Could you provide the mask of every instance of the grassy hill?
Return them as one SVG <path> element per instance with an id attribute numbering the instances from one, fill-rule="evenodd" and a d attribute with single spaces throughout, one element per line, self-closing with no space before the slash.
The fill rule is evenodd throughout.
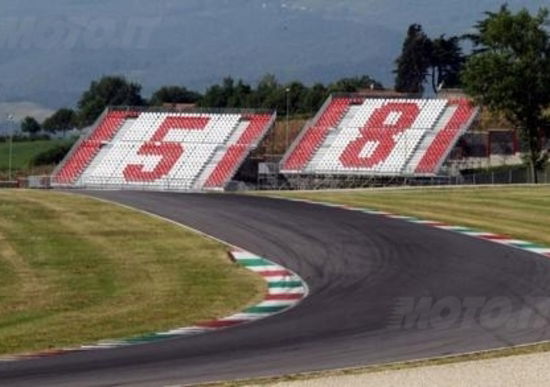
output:
<path id="1" fill-rule="evenodd" d="M 60 144 L 65 143 L 69 140 L 46 140 L 44 141 L 37 141 L 13 142 L 12 158 L 12 171 L 14 175 L 18 175 L 32 173 L 31 161 L 36 155 L 58 146 Z M 9 161 L 9 142 L 2 142 L 0 145 L 0 178 L 7 176 Z M 40 172 L 45 168 L 39 168 Z"/>

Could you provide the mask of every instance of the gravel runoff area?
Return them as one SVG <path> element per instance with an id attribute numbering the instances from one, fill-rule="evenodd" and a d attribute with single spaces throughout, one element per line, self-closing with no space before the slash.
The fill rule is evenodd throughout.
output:
<path id="1" fill-rule="evenodd" d="M 304 387 L 349 386 L 404 386 L 413 387 L 420 386 L 424 387 L 431 386 L 443 387 L 478 386 L 488 387 L 497 386 L 547 386 L 550 379 L 550 352 L 541 353 L 448 364 L 403 369 L 342 376 L 334 376 L 291 382 L 274 383 L 275 386 Z"/>

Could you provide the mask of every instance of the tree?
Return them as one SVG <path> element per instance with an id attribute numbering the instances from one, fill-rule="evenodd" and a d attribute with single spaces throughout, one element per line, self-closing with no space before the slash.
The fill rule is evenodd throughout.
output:
<path id="1" fill-rule="evenodd" d="M 465 60 L 460 44 L 461 38 L 454 36 L 447 39 L 444 35 L 432 40 L 424 33 L 420 25 L 414 24 L 409 27 L 400 56 L 396 61 L 397 67 L 396 72 L 395 90 L 412 93 L 423 93 L 426 77 L 430 76 L 433 92 L 437 93 L 439 85 L 443 84 L 447 87 L 457 87 L 460 83 L 460 73 L 463 67 Z"/>
<path id="2" fill-rule="evenodd" d="M 21 131 L 25 133 L 28 133 L 31 137 L 37 134 L 41 130 L 41 126 L 40 125 L 33 117 L 29 116 L 25 117 L 21 124 Z"/>
<path id="3" fill-rule="evenodd" d="M 149 102 L 150 106 L 160 106 L 166 103 L 195 103 L 202 97 L 199 93 L 186 89 L 188 88 L 177 86 L 164 86 L 154 92 Z"/>
<path id="4" fill-rule="evenodd" d="M 514 14 L 504 5 L 497 13 L 486 13 L 486 18 L 477 24 L 477 36 L 473 41 L 478 49 L 467 61 L 462 78 L 465 89 L 478 103 L 486 106 L 493 112 L 501 111 L 517 128 L 526 154 L 526 161 L 530 165 L 535 184 L 537 180 L 537 172 L 547 160 L 542 149 L 543 145 L 542 138 L 548 130 L 548 118 L 544 112 L 550 105 L 550 49 L 549 36 L 544 26 L 548 19 L 548 10 L 542 8 L 537 15 L 532 15 L 525 9 Z"/>
<path id="5" fill-rule="evenodd" d="M 250 98 L 251 107 L 260 108 L 273 108 L 274 105 L 271 105 L 271 102 L 277 99 L 276 96 L 282 87 L 276 78 L 273 74 L 267 74 L 262 77 L 257 86 L 255 92 L 253 92 Z"/>
<path id="6" fill-rule="evenodd" d="M 266 74 L 259 82 L 255 91 L 251 97 L 251 101 L 254 107 L 269 109 L 275 109 L 278 113 L 282 115 L 286 114 L 287 96 L 287 89 L 291 85 L 284 85 L 279 82 L 273 74 Z M 288 95 L 289 101 L 290 103 L 290 95 Z"/>
<path id="7" fill-rule="evenodd" d="M 230 77 L 224 79 L 222 83 L 210 87 L 198 103 L 200 106 L 207 107 L 259 108 L 276 109 L 280 115 L 286 114 L 287 102 L 288 97 L 289 112 L 293 114 L 298 113 L 311 113 L 318 110 L 331 92 L 356 92 L 361 89 L 369 88 L 382 89 L 382 85 L 367 75 L 349 78 L 343 78 L 327 87 L 319 83 L 309 87 L 297 81 L 284 84 L 279 83 L 273 74 L 266 74 L 259 82 L 255 89 L 241 80 L 236 82 Z"/>
<path id="8" fill-rule="evenodd" d="M 207 107 L 221 108 L 228 107 L 229 99 L 234 93 L 234 87 L 235 87 L 233 78 L 228 77 L 223 80 L 222 85 L 214 85 L 208 88 L 205 94 L 199 103 L 200 106 Z"/>
<path id="9" fill-rule="evenodd" d="M 145 102 L 141 95 L 141 85 L 127 81 L 124 77 L 114 76 L 107 76 L 97 81 L 93 81 L 88 90 L 84 92 L 78 103 L 79 112 L 78 113 L 78 123 L 80 127 L 89 126 L 99 117 L 106 107 L 111 106 L 142 106 Z"/>
<path id="10" fill-rule="evenodd" d="M 304 110 L 306 112 L 311 112 L 318 111 L 328 96 L 328 90 L 322 83 L 318 83 L 312 86 L 314 87 L 309 88 L 303 102 Z"/>
<path id="11" fill-rule="evenodd" d="M 401 54 L 396 61 L 397 69 L 393 72 L 396 74 L 395 83 L 395 89 L 400 92 L 417 93 L 422 93 L 424 90 L 424 82 L 428 73 L 432 49 L 432 44 L 430 40 L 423 31 L 421 26 L 417 24 L 413 24 L 409 28 L 403 45 Z"/>
<path id="12" fill-rule="evenodd" d="M 227 97 L 227 107 L 234 108 L 244 108 L 250 106 L 249 102 L 253 91 L 250 85 L 246 84 L 240 79 L 235 86 L 231 89 L 231 93 Z"/>
<path id="13" fill-rule="evenodd" d="M 267 95 L 281 87 L 275 75 L 271 74 L 265 74 L 259 82 L 257 88 L 258 93 L 265 95 Z"/>
<path id="14" fill-rule="evenodd" d="M 74 111 L 70 109 L 62 108 L 57 111 L 43 122 L 43 129 L 48 132 L 53 133 L 60 131 L 64 132 L 73 129 L 76 125 L 76 115 Z"/>
<path id="15" fill-rule="evenodd" d="M 460 84 L 460 72 L 462 71 L 465 60 L 460 44 L 460 39 L 454 36 L 447 39 L 443 34 L 440 37 L 433 40 L 431 46 L 430 69 L 431 67 L 431 83 L 434 93 L 437 93 L 439 85 L 443 85 L 446 87 L 458 87 Z"/>
<path id="16" fill-rule="evenodd" d="M 57 144 L 50 148 L 42 152 L 37 154 L 31 159 L 30 164 L 33 166 L 52 165 L 60 163 L 63 159 L 68 153 L 71 149 L 75 142 L 73 141 Z"/>
<path id="17" fill-rule="evenodd" d="M 239 80 L 235 83 L 234 79 L 230 77 L 226 77 L 220 85 L 214 85 L 208 88 L 203 98 L 200 100 L 199 105 L 205 107 L 228 108 L 237 108 L 254 107 L 258 102 L 256 98 L 255 93 L 251 86 Z"/>
<path id="18" fill-rule="evenodd" d="M 351 93 L 356 92 L 362 89 L 372 89 L 379 90 L 383 89 L 382 84 L 367 75 L 363 75 L 363 76 L 347 78 L 343 78 L 329 85 L 329 89 L 332 93 L 336 92 L 340 92 Z"/>

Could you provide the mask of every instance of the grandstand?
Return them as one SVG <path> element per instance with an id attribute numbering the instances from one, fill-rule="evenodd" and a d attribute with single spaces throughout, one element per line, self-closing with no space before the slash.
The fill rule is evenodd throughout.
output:
<path id="1" fill-rule="evenodd" d="M 407 176 L 416 177 L 437 176 L 442 165 L 460 137 L 471 126 L 479 110 L 464 98 L 445 99 L 375 98 L 359 95 L 336 95 L 329 98 L 320 111 L 302 131 L 280 162 L 280 172 L 288 176 L 299 175 L 320 176 L 324 175 L 389 176 Z"/>
<path id="2" fill-rule="evenodd" d="M 184 110 L 140 110 L 136 108 L 109 108 L 101 116 L 87 134 L 82 137 L 52 174 L 52 186 L 70 187 L 165 190 L 183 191 L 208 189 L 221 190 L 231 179 L 247 156 L 258 144 L 275 121 L 277 115 L 271 111 L 241 111 L 227 110 L 213 111 L 192 109 Z"/>
<path id="3" fill-rule="evenodd" d="M 269 111 L 247 111 L 224 110 L 108 108 L 91 129 L 78 142 L 52 175 L 52 186 L 112 189 L 138 189 L 183 191 L 196 190 L 224 190 L 252 151 L 256 149 L 276 119 L 276 113 Z M 328 99 L 314 118 L 305 126 L 279 164 L 280 172 L 291 180 L 296 177 L 341 179 L 400 178 L 423 178 L 440 176 L 442 165 L 459 140 L 472 124 L 479 111 L 465 98 L 457 97 L 432 99 L 373 97 L 366 95 L 334 95 Z"/>

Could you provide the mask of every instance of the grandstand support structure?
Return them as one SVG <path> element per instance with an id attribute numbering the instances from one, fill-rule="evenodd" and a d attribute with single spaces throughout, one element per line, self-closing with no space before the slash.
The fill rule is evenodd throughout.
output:
<path id="1" fill-rule="evenodd" d="M 181 109 L 118 107 L 107 108 L 86 134 L 82 136 L 52 174 L 52 186 L 71 188 L 151 190 L 189 191 L 212 190 L 223 190 L 236 173 L 251 151 L 255 149 L 277 119 L 274 111 L 222 109 Z"/>
<path id="2" fill-rule="evenodd" d="M 470 127 L 477 116 L 479 110 L 464 98 L 447 99 L 439 98 L 428 99 L 408 98 L 374 98 L 356 94 L 330 96 L 314 119 L 307 124 L 282 159 L 280 166 L 281 173 L 288 177 L 312 175 L 319 179 L 323 176 L 396 177 L 431 177 L 438 176 L 444 162 L 462 134 Z"/>
<path id="3" fill-rule="evenodd" d="M 245 116 L 249 121 L 248 130 L 245 130 L 234 145 L 230 146 L 224 157 L 216 167 L 213 172 L 208 178 L 205 183 L 206 188 L 214 189 L 219 186 L 218 179 L 224 176 L 234 176 L 245 161 L 247 156 L 254 150 L 266 135 L 270 128 L 274 126 L 276 119 L 276 114 L 270 116 L 266 115 L 262 115 Z M 254 136 L 254 145 L 249 144 L 251 135 Z M 227 162 L 229 166 L 227 169 L 223 169 L 224 162 Z"/>
<path id="4" fill-rule="evenodd" d="M 467 131 L 467 130 L 473 126 L 474 122 L 478 117 L 480 113 L 480 108 L 476 106 L 469 106 L 473 109 L 471 112 L 470 116 L 465 124 L 461 128 L 457 133 L 456 137 L 453 140 L 452 146 L 447 147 L 444 153 L 442 158 L 441 158 L 436 166 L 436 170 L 440 171 L 442 169 L 443 165 L 448 158 L 454 147 L 462 135 L 463 136 Z M 457 100 L 452 100 L 455 101 Z"/>
<path id="5" fill-rule="evenodd" d="M 443 141 L 443 145 L 439 144 L 441 151 L 440 156 L 435 158 L 434 164 L 423 169 L 422 162 L 430 152 L 430 148 L 426 151 L 416 168 L 415 173 L 420 175 L 425 174 L 429 175 L 432 171 L 440 171 L 442 167 L 449 155 L 461 136 L 465 134 L 468 129 L 472 126 L 479 113 L 479 108 L 471 104 L 469 100 L 463 99 L 451 99 L 447 102 L 449 107 L 457 107 L 454 113 L 449 121 L 445 123 L 445 127 L 437 134 L 440 136 L 447 136 Z M 429 147 L 438 147 L 437 136 Z"/>

